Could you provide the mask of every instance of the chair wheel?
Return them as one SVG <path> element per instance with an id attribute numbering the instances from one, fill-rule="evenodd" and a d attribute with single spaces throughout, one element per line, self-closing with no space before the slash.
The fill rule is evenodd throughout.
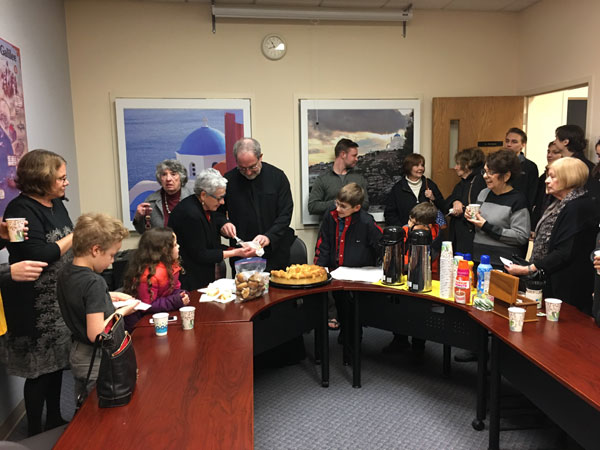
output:
<path id="1" fill-rule="evenodd" d="M 474 419 L 472 422 L 472 426 L 475 430 L 479 431 L 484 430 L 485 426 L 485 425 L 484 421 L 478 419 Z"/>

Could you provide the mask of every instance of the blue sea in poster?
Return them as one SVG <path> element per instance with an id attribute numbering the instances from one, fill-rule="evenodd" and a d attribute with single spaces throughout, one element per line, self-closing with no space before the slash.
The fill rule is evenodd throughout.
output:
<path id="1" fill-rule="evenodd" d="M 224 121 L 225 113 L 234 113 L 237 123 L 243 123 L 243 110 L 203 109 L 132 109 L 124 109 L 125 136 L 127 152 L 128 190 L 141 180 L 154 180 L 155 169 L 158 162 L 168 158 L 174 158 L 182 143 L 189 134 L 199 128 L 205 123 L 210 127 L 224 133 Z"/>

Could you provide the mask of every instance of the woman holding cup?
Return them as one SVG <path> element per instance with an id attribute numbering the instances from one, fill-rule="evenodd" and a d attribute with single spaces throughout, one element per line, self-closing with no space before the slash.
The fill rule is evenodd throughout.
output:
<path id="1" fill-rule="evenodd" d="M 451 219 L 449 224 L 450 238 L 453 244 L 453 248 L 455 252 L 466 253 L 472 254 L 473 241 L 475 233 L 475 228 L 467 219 L 465 213 L 467 206 L 474 203 L 482 189 L 486 188 L 486 184 L 481 173 L 485 160 L 485 154 L 478 148 L 468 148 L 462 150 L 456 154 L 454 170 L 460 179 L 450 196 L 446 199 L 447 205 Z"/>
<path id="2" fill-rule="evenodd" d="M 157 164 L 155 176 L 161 188 L 148 196 L 145 200 L 137 206 L 135 215 L 133 220 L 133 224 L 137 232 L 141 234 L 148 229 L 156 227 L 166 227 L 171 213 L 180 201 L 193 194 L 192 189 L 186 186 L 188 179 L 187 170 L 181 162 L 171 159 L 167 159 Z"/>
<path id="3" fill-rule="evenodd" d="M 56 283 L 58 271 L 72 259 L 71 249 L 73 224 L 63 203 L 66 188 L 69 184 L 66 174 L 66 161 L 60 156 L 47 150 L 35 150 L 24 154 L 17 167 L 17 186 L 22 193 L 9 203 L 5 212 L 5 219 L 22 218 L 28 220 L 28 239 L 21 242 L 11 242 L 7 244 L 10 264 L 35 259 L 48 264 L 37 281 L 21 282 L 8 281 L 2 290 L 5 312 L 9 331 L 0 340 L 0 359 L 5 365 L 8 374 L 25 378 L 24 393 L 29 435 L 42 432 L 42 411 L 45 403 L 47 409 L 46 430 L 64 424 L 60 411 L 60 398 L 62 378 L 62 370 L 69 366 L 69 353 L 71 345 L 70 332 L 63 321 L 56 296 Z"/>
<path id="4" fill-rule="evenodd" d="M 515 254 L 524 258 L 526 251 L 530 230 L 530 219 L 526 197 L 520 191 L 513 189 L 512 183 L 516 175 L 521 173 L 520 162 L 515 153 L 507 149 L 502 149 L 488 155 L 482 173 L 487 186 L 479 194 L 476 202 L 480 205 L 479 211 L 474 211 L 468 206 L 465 216 L 468 221 L 474 225 L 476 230 L 473 245 L 473 260 L 479 262 L 482 254 L 490 255 L 492 267 L 499 268 L 503 266 L 498 257 L 510 258 Z"/>
<path id="5" fill-rule="evenodd" d="M 511 264 L 504 267 L 508 272 L 515 276 L 531 275 L 542 270 L 547 278 L 543 297 L 555 297 L 573 305 L 589 315 L 592 311 L 592 294 L 594 286 L 594 269 L 588 258 L 595 246 L 595 237 L 598 226 L 598 212 L 584 187 L 588 179 L 589 173 L 587 165 L 577 158 L 567 157 L 554 161 L 548 168 L 548 176 L 546 180 L 546 192 L 553 196 L 554 200 L 547 208 L 536 226 L 536 232 L 530 265 Z"/>

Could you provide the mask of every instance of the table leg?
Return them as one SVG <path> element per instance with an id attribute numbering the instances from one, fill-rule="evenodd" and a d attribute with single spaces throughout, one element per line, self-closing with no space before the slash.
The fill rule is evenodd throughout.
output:
<path id="1" fill-rule="evenodd" d="M 321 332 L 321 360 L 322 382 L 323 387 L 329 387 L 329 349 L 328 326 L 328 294 L 326 292 L 321 295 L 322 303 Z"/>
<path id="2" fill-rule="evenodd" d="M 354 331 L 353 336 L 354 345 L 353 360 L 353 388 L 361 388 L 361 382 L 361 329 L 359 313 L 359 293 L 355 292 L 353 303 L 354 301 L 353 328 Z"/>
<path id="3" fill-rule="evenodd" d="M 485 426 L 484 421 L 486 417 L 486 381 L 488 339 L 488 331 L 481 326 L 479 331 L 478 356 L 477 379 L 477 393 L 476 418 L 473 420 L 472 425 L 474 429 L 479 431 L 483 430 Z"/>
<path id="4" fill-rule="evenodd" d="M 489 441 L 488 450 L 499 450 L 500 416 L 500 384 L 501 380 L 499 364 L 499 347 L 498 338 L 492 335 L 491 350 L 491 358 L 490 362 L 491 366 L 490 395 L 490 413 L 489 436 Z"/>
<path id="5" fill-rule="evenodd" d="M 451 346 L 449 345 L 444 344 L 443 347 L 443 376 L 446 377 L 450 377 L 451 373 Z"/>

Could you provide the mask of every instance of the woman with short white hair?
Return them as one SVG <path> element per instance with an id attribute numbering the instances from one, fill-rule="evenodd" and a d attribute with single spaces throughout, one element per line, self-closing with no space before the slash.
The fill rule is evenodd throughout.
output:
<path id="1" fill-rule="evenodd" d="M 508 272 L 516 276 L 531 275 L 539 271 L 545 272 L 546 284 L 543 297 L 555 297 L 573 305 L 586 313 L 591 314 L 592 302 L 592 294 L 594 286 L 594 270 L 589 256 L 595 245 L 595 237 L 598 225 L 598 214 L 593 202 L 584 187 L 589 175 L 589 169 L 583 161 L 573 157 L 565 157 L 552 162 L 547 169 L 546 193 L 553 196 L 554 200 L 544 212 L 535 229 L 536 234 L 531 257 L 531 264 L 527 265 L 512 264 L 504 267 Z"/>
<path id="2" fill-rule="evenodd" d="M 256 255 L 256 250 L 250 247 L 228 249 L 221 244 L 220 230 L 227 221 L 223 214 L 215 213 L 224 202 L 227 180 L 216 170 L 211 168 L 203 171 L 198 174 L 194 187 L 194 194 L 182 200 L 172 212 L 168 224 L 175 232 L 179 244 L 183 267 L 185 271 L 181 277 L 182 288 L 189 290 L 197 289 L 205 286 L 216 279 L 226 275 L 220 271 L 221 261 L 232 256 L 244 258 Z"/>

